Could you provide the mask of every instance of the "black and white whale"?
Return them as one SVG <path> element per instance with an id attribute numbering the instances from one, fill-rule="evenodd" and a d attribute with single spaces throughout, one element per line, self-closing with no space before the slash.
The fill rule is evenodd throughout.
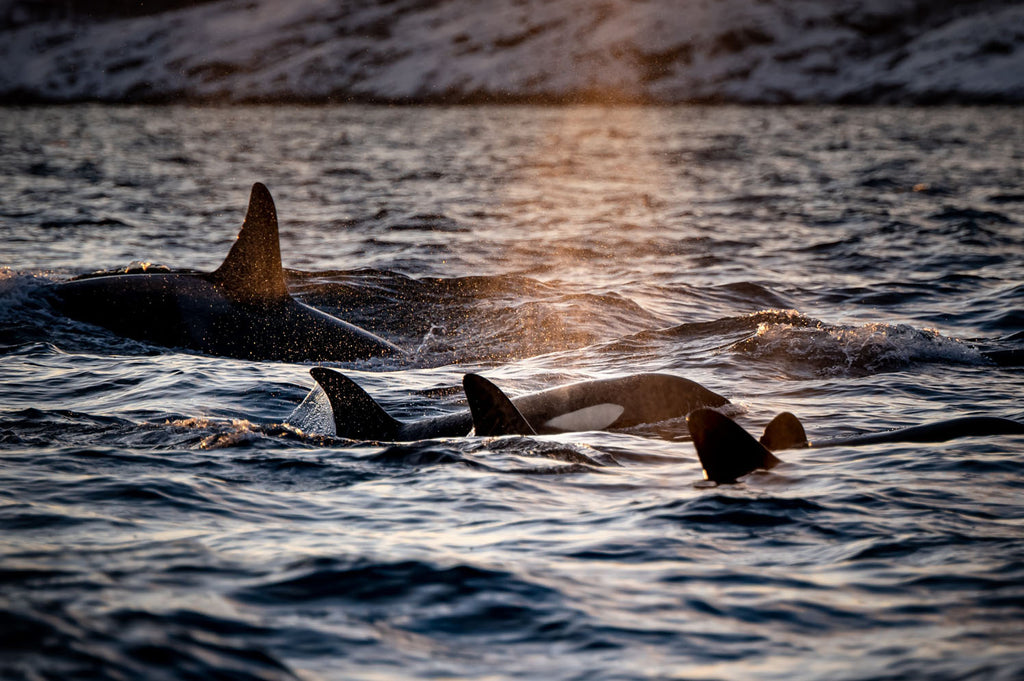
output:
<path id="1" fill-rule="evenodd" d="M 510 399 L 488 380 L 475 374 L 466 374 L 463 384 L 470 410 L 414 421 L 401 421 L 392 417 L 357 384 L 339 372 L 323 367 L 314 367 L 310 373 L 327 395 L 333 411 L 336 435 L 350 439 L 391 441 L 410 441 L 433 438 L 466 436 L 473 430 L 475 417 L 500 407 L 506 400 L 525 422 L 506 432 L 497 427 L 476 426 L 477 435 L 523 434 L 618 429 L 680 417 L 699 407 L 725 405 L 729 400 L 692 381 L 672 375 L 651 373 L 574 383 Z"/>
<path id="2" fill-rule="evenodd" d="M 845 438 L 838 438 L 814 442 L 808 441 L 803 426 L 797 417 L 787 412 L 780 414 L 770 422 L 761 438 L 757 440 L 729 417 L 713 409 L 701 408 L 694 411 L 687 416 L 688 427 L 704 471 L 705 478 L 718 483 L 731 483 L 755 470 L 772 468 L 780 462 L 773 452 L 790 448 L 853 446 L 903 442 L 932 443 L 964 437 L 1009 434 L 1024 434 L 1024 423 L 997 417 L 967 417 L 945 420 L 934 423 Z"/>
<path id="3" fill-rule="evenodd" d="M 257 182 L 252 188 L 247 214 L 235 243 L 218 269 L 209 273 L 157 273 L 108 275 L 75 279 L 52 287 L 57 307 L 69 317 L 102 326 L 127 337 L 171 347 L 185 348 L 207 354 L 255 360 L 304 361 L 345 361 L 381 356 L 403 355 L 402 350 L 378 336 L 293 299 L 286 288 L 280 250 L 277 214 L 271 195 L 265 186 Z"/>

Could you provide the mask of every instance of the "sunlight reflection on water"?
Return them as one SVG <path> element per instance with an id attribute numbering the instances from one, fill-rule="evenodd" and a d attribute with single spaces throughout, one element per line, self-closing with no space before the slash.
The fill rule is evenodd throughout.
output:
<path id="1" fill-rule="evenodd" d="M 0 429 L 3 549 L 9 622 L 40 635 L 20 642 L 32 660 L 133 678 L 188 668 L 210 677 L 243 671 L 258 679 L 310 672 L 327 679 L 388 677 L 445 678 L 953 678 L 1019 675 L 1021 564 L 1018 438 L 975 438 L 940 444 L 786 451 L 783 464 L 728 487 L 705 484 L 682 418 L 616 433 L 590 432 L 531 438 L 450 438 L 400 444 L 341 440 L 308 365 L 205 357 L 127 340 L 58 315 L 43 295 L 50 280 L 141 261 L 209 272 L 220 263 L 238 230 L 250 182 L 265 181 L 277 200 L 289 287 L 301 299 L 417 351 L 409 358 L 337 364 L 389 412 L 410 420 L 466 409 L 460 384 L 465 371 L 481 371 L 514 396 L 573 381 L 659 370 L 691 378 L 731 399 L 728 412 L 755 433 L 782 409 L 799 414 L 812 441 L 974 413 L 1021 418 L 1019 371 L 980 361 L 979 351 L 1019 345 L 1022 201 L 1000 198 L 1019 194 L 1021 146 L 1017 110 L 676 107 L 452 108 L 324 107 L 81 107 L 8 110 L 0 119 L 1 233 L 8 269 L 0 277 Z"/>

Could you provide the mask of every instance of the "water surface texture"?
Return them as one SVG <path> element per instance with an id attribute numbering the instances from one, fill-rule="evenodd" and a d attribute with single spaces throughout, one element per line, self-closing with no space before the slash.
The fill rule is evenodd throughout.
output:
<path id="1" fill-rule="evenodd" d="M 682 419 L 611 433 L 390 443 L 340 440 L 306 365 L 221 359 L 135 342 L 61 316 L 47 299 L 47 287 L 79 273 L 154 265 L 209 272 L 224 258 L 241 223 L 251 183 L 264 182 L 276 198 L 289 288 L 296 297 L 402 345 L 410 356 L 337 365 L 401 419 L 462 410 L 461 376 L 479 370 L 514 395 L 573 381 L 663 370 L 695 380 L 733 400 L 730 413 L 755 433 L 780 410 L 800 415 L 813 441 L 972 414 L 1024 419 L 1020 362 L 989 359 L 1024 346 L 1024 120 L 1015 108 L 755 108 L 733 107 L 221 108 L 68 106 L 0 111 L 0 677 L 12 679 L 964 679 L 1015 679 L 1024 675 L 1024 439 L 1018 436 L 783 452 L 784 465 L 723 487 L 705 483 Z"/>

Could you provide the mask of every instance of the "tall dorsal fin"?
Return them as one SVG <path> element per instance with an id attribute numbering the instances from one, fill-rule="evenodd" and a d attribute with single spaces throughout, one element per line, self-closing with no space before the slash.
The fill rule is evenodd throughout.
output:
<path id="1" fill-rule="evenodd" d="M 731 483 L 757 469 L 773 467 L 781 461 L 731 419 L 715 410 L 703 408 L 691 412 L 687 417 L 687 424 L 705 474 L 705 478 L 720 484 Z"/>
<path id="2" fill-rule="evenodd" d="M 209 276 L 213 282 L 224 287 L 230 296 L 247 301 L 255 301 L 287 297 L 288 293 L 285 284 L 279 242 L 278 224 L 275 205 L 268 189 L 262 183 L 255 183 L 252 188 L 246 217 L 236 240 L 220 267 Z"/>
<path id="3" fill-rule="evenodd" d="M 470 373 L 463 377 L 463 386 L 473 419 L 476 436 L 487 437 L 505 435 L 532 435 L 537 434 L 534 429 L 507 396 L 494 384 L 482 376 Z"/>
<path id="4" fill-rule="evenodd" d="M 312 376 L 324 390 L 330 402 L 334 417 L 336 433 L 339 437 L 362 440 L 394 440 L 401 427 L 401 423 L 389 415 L 375 400 L 353 381 L 339 372 L 323 367 L 315 367 L 310 370 Z"/>

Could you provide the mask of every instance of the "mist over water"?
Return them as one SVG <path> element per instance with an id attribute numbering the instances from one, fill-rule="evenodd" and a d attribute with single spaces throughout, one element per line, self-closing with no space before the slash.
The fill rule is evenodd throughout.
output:
<path id="1" fill-rule="evenodd" d="M 0 678 L 51 678 L 950 679 L 1019 677 L 1024 573 L 1021 437 L 780 452 L 785 464 L 726 487 L 705 483 L 682 419 L 616 432 L 518 438 L 460 438 L 397 444 L 340 440 L 305 365 L 208 357 L 133 341 L 63 317 L 49 304 L 47 286 L 76 274 L 146 265 L 210 272 L 220 264 L 238 231 L 252 182 L 265 182 L 276 200 L 289 287 L 295 297 L 400 344 L 411 356 L 337 365 L 399 419 L 416 419 L 464 409 L 460 378 L 481 371 L 513 396 L 573 381 L 658 370 L 688 377 L 731 399 L 730 413 L 754 433 L 780 410 L 798 414 L 813 441 L 974 414 L 1023 419 L 1021 368 L 992 361 L 989 353 L 1021 349 L 1024 286 L 1024 125 L 1016 108 L 480 107 L 113 107 L 5 108 L 0 124 Z"/>

